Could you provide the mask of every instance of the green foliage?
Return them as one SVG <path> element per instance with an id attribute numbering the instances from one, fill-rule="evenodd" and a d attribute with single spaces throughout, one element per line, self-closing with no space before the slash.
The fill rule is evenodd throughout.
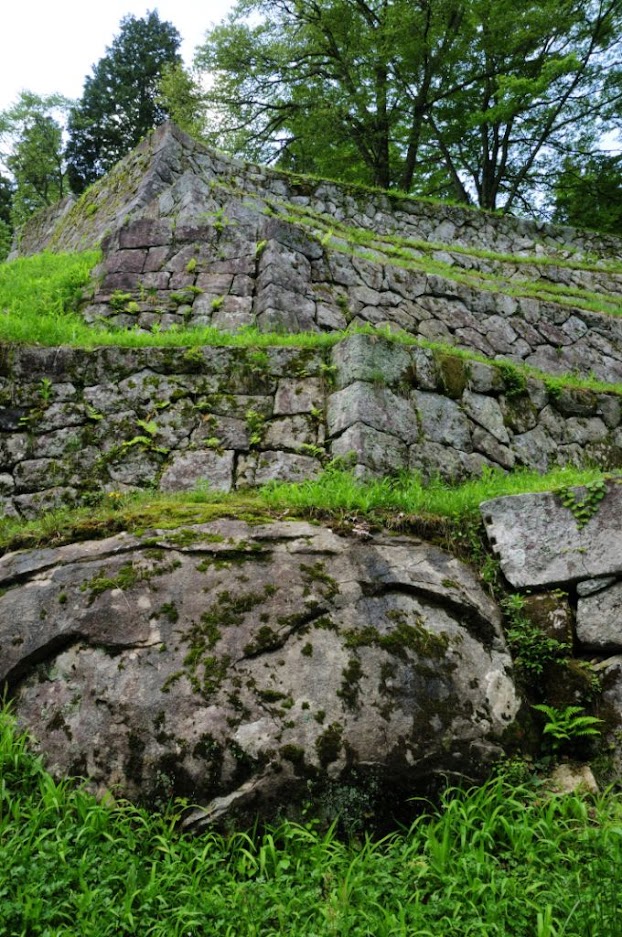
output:
<path id="1" fill-rule="evenodd" d="M 596 737 L 600 735 L 602 722 L 599 718 L 586 714 L 582 707 L 569 705 L 562 710 L 545 704 L 540 704 L 532 707 L 532 708 L 548 717 L 543 729 L 543 733 L 552 737 L 553 741 L 553 748 L 558 749 L 564 743 L 571 742 L 584 737 Z"/>
<path id="2" fill-rule="evenodd" d="M 13 178 L 14 188 L 11 195 L 10 222 L 12 227 L 19 227 L 35 212 L 56 202 L 68 192 L 62 135 L 64 116 L 71 103 L 60 95 L 39 96 L 29 91 L 22 91 L 16 103 L 0 115 L 0 141 L 2 148 L 0 157 Z M 8 219 L 0 213 L 0 217 L 6 225 Z"/>
<path id="3" fill-rule="evenodd" d="M 507 619 L 506 636 L 513 654 L 516 666 L 521 670 L 527 682 L 532 685 L 537 683 L 538 679 L 552 663 L 566 659 L 572 649 L 569 645 L 547 635 L 524 614 L 525 600 L 520 594 L 511 594 L 501 603 Z"/>
<path id="4" fill-rule="evenodd" d="M 93 267 L 99 260 L 99 252 L 92 251 L 81 254 L 54 254 L 44 253 L 11 261 L 0 266 L 0 308 L 3 312 L 0 335 L 4 341 L 62 344 L 83 325 L 75 312 Z"/>
<path id="5" fill-rule="evenodd" d="M 281 0 L 238 0 L 225 22 L 210 29 L 195 61 L 214 81 L 207 96 L 214 120 L 216 141 L 257 161 L 278 160 L 285 168 L 380 186 L 469 201 L 493 210 L 535 207 L 534 192 L 542 193 L 542 175 L 556 165 L 556 152 L 585 154 L 593 144 L 595 118 L 600 132 L 615 123 L 619 81 L 621 3 L 558 3 L 554 0 L 534 0 L 519 4 L 509 0 L 428 0 L 424 3 L 335 0 L 285 3 Z"/>
<path id="6" fill-rule="evenodd" d="M 201 137 L 205 123 L 205 116 L 206 96 L 197 78 L 180 62 L 164 63 L 161 76 L 158 86 L 158 94 L 157 101 L 173 122 L 188 134 L 197 137 Z"/>
<path id="7" fill-rule="evenodd" d="M 622 235 L 622 159 L 621 155 L 596 154 L 586 160 L 566 160 L 557 178 L 555 190 L 555 204 L 554 221 L 568 224 L 581 228 L 591 228 L 618 236 Z"/>
<path id="8" fill-rule="evenodd" d="M 600 503 L 606 495 L 607 490 L 605 480 L 601 478 L 587 483 L 581 488 L 582 494 L 565 486 L 560 489 L 557 494 L 563 505 L 569 509 L 573 515 L 578 529 L 581 530 L 597 513 Z"/>
<path id="9" fill-rule="evenodd" d="M 70 182 L 73 190 L 78 193 L 107 172 L 152 129 L 166 119 L 167 112 L 158 93 L 165 68 L 180 64 L 179 47 L 182 39 L 172 24 L 160 20 L 157 11 L 148 11 L 142 19 L 129 14 L 121 20 L 120 31 L 86 80 L 81 99 L 71 111 L 68 124 L 69 141 L 66 149 Z"/>
<path id="10" fill-rule="evenodd" d="M 210 832 L 187 838 L 176 828 L 182 803 L 151 814 L 125 803 L 98 800 L 70 781 L 54 782 L 33 755 L 5 709 L 0 715 L 0 930 L 5 934 L 54 935 L 79 933 L 83 937 L 116 937 L 120 934 L 148 934 L 152 937 L 187 937 L 189 933 L 228 937 L 340 935 L 351 937 L 436 937 L 440 934 L 516 937 L 556 935 L 567 937 L 617 937 L 622 906 L 622 803 L 615 793 L 588 800 L 576 794 L 556 798 L 534 785 L 498 777 L 478 789 L 446 791 L 437 808 L 424 801 L 413 825 L 378 841 L 363 837 L 345 842 L 312 820 L 302 824 L 287 822 L 257 831 L 237 831 L 226 837 Z M 365 804 L 353 804 L 345 789 L 333 793 L 327 806 L 347 817 Z"/>
<path id="11" fill-rule="evenodd" d="M 0 263 L 5 260 L 11 248 L 13 230 L 12 215 L 12 206 L 14 194 L 14 185 L 11 180 L 0 172 Z"/>

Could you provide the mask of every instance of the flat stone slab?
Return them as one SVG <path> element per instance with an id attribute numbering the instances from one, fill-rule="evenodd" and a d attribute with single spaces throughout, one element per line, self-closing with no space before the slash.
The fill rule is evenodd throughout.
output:
<path id="1" fill-rule="evenodd" d="M 556 492 L 546 492 L 504 497 L 485 502 L 480 507 L 488 537 L 506 578 L 515 588 L 574 582 L 622 573 L 622 486 L 614 480 L 608 480 L 605 496 L 588 522 L 580 530 L 571 510 L 564 505 Z M 585 489 L 575 488 L 576 498 L 581 501 Z"/>
<path id="2" fill-rule="evenodd" d="M 577 608 L 576 631 L 578 640 L 587 647 L 598 651 L 619 652 L 622 648 L 622 582 L 617 582 L 606 589 L 579 599 Z"/>

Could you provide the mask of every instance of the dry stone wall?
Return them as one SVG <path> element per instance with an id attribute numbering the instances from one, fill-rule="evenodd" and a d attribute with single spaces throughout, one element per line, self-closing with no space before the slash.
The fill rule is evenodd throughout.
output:
<path id="1" fill-rule="evenodd" d="M 622 399 L 618 394 L 555 387 L 512 368 L 358 333 L 327 349 L 205 347 L 186 349 L 15 349 L 5 355 L 0 370 L 0 490 L 3 512 L 29 517 L 58 504 L 76 503 L 102 491 L 114 494 L 137 488 L 184 491 L 202 483 L 224 491 L 280 480 L 298 481 L 316 476 L 328 459 L 343 458 L 360 474 L 379 475 L 409 469 L 456 479 L 479 474 L 485 466 L 505 470 L 525 466 L 543 471 L 555 465 L 595 463 L 611 469 L 622 464 Z"/>
<path id="2" fill-rule="evenodd" d="M 577 659 L 590 660 L 602 683 L 599 711 L 604 718 L 603 728 L 609 744 L 615 775 L 622 773 L 622 746 L 620 730 L 622 707 L 622 536 L 620 526 L 622 507 L 622 479 L 613 476 L 604 483 L 598 482 L 589 487 L 574 489 L 567 493 L 545 492 L 499 498 L 481 504 L 481 511 L 490 542 L 508 582 L 523 598 L 525 615 L 536 623 L 545 635 L 563 641 Z M 580 702 L 581 682 L 585 683 L 585 671 L 575 668 L 576 698 L 565 702 Z"/>
<path id="3" fill-rule="evenodd" d="M 604 381 L 622 381 L 622 320 L 583 307 L 578 293 L 586 290 L 613 308 L 622 296 L 622 277 L 610 264 L 622 255 L 622 241 L 544 224 L 391 196 L 320 181 L 303 180 L 217 155 L 168 124 L 158 130 L 73 206 L 65 205 L 35 220 L 23 233 L 19 251 L 28 253 L 45 248 L 68 250 L 101 244 L 104 256 L 91 299 L 84 311 L 87 321 L 151 330 L 191 324 L 231 329 L 254 325 L 263 330 L 292 331 L 345 329 L 350 323 L 384 326 L 474 350 L 490 357 L 505 357 L 556 373 L 590 372 Z"/>
<path id="4" fill-rule="evenodd" d="M 129 350 L 106 348 L 89 351 L 74 349 L 18 349 L 4 363 L 0 387 L 4 405 L 0 410 L 0 481 L 4 511 L 29 517 L 46 508 L 87 498 L 96 491 L 121 492 L 136 488 L 158 487 L 162 490 L 188 490 L 202 481 L 219 490 L 260 484 L 275 479 L 299 480 L 319 473 L 324 449 L 325 372 L 322 354 L 291 349 L 272 349 L 268 352 L 214 347 L 176 350 L 157 349 Z"/>

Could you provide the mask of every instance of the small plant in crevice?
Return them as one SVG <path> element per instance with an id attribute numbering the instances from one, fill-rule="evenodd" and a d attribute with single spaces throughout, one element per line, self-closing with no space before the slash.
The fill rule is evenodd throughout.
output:
<path id="1" fill-rule="evenodd" d="M 588 715 L 582 707 L 573 705 L 566 706 L 563 710 L 543 703 L 531 707 L 535 710 L 543 714 L 547 720 L 543 728 L 543 734 L 551 738 L 551 743 L 554 753 L 558 753 L 563 747 L 570 747 L 574 743 L 583 738 L 600 736 L 602 720 L 594 716 Z"/>
<path id="2" fill-rule="evenodd" d="M 525 615 L 525 598 L 518 594 L 511 594 L 504 599 L 501 604 L 507 620 L 506 636 L 512 652 L 515 664 L 523 674 L 527 683 L 532 683 L 545 672 L 546 668 L 555 662 L 559 663 L 567 658 L 571 651 L 570 645 L 547 635 Z"/>
<path id="3" fill-rule="evenodd" d="M 255 448 L 261 444 L 265 431 L 265 418 L 261 413 L 256 410 L 251 408 L 245 412 L 246 425 L 249 435 L 249 444 L 251 448 Z"/>
<path id="4" fill-rule="evenodd" d="M 52 381 L 48 378 L 42 378 L 37 388 L 37 395 L 43 407 L 48 407 L 52 400 L 54 395 L 54 389 Z"/>

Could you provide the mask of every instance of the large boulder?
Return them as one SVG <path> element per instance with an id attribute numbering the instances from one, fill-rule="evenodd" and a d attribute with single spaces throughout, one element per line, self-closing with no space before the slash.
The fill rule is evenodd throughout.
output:
<path id="1" fill-rule="evenodd" d="M 96 787 L 152 803 L 178 794 L 203 807 L 190 817 L 196 824 L 258 812 L 266 816 L 334 785 L 364 785 L 393 807 L 413 794 L 415 784 L 436 774 L 483 776 L 519 706 L 496 608 L 467 566 L 434 546 L 411 537 L 380 534 L 360 538 L 338 535 L 326 528 L 292 520 L 253 526 L 239 520 L 221 519 L 209 523 L 7 555 L 0 562 L 0 680 L 9 684 L 19 723 L 30 730 L 55 775 L 82 775 Z"/>

